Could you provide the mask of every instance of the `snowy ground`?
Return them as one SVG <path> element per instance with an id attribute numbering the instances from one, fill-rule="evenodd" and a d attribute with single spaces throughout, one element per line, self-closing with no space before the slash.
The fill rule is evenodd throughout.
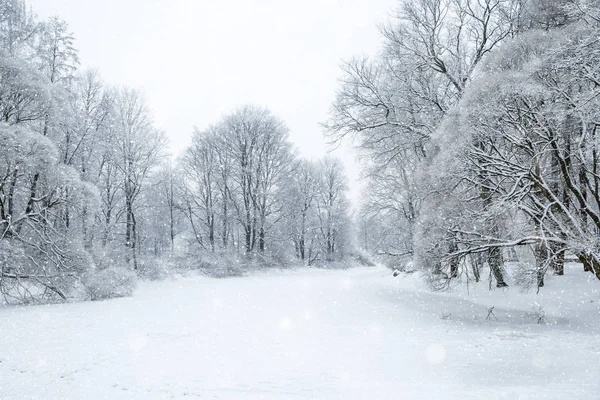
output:
<path id="1" fill-rule="evenodd" d="M 477 287 L 470 296 L 430 294 L 415 287 L 415 277 L 391 278 L 389 271 L 378 268 L 359 268 L 345 271 L 300 270 L 228 279 L 189 278 L 142 285 L 133 298 L 87 303 L 0 309 L 0 399 L 231 399 L 600 399 L 600 285 L 579 272 L 567 271 L 575 289 L 565 293 L 558 278 L 550 279 L 544 293 L 523 295 L 513 289 L 500 301 L 501 292 L 490 293 Z M 537 325 L 532 309 L 541 305 L 546 313 L 546 325 Z M 487 309 L 495 304 L 496 320 L 486 321 Z"/>

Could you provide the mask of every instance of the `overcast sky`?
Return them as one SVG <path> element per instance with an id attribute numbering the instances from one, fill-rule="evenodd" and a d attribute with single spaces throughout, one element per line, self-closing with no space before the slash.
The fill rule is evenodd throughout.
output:
<path id="1" fill-rule="evenodd" d="M 340 61 L 356 55 L 377 53 L 381 42 L 378 29 L 396 5 L 396 0 L 97 0 L 28 0 L 40 17 L 57 15 L 68 22 L 76 37 L 83 67 L 97 67 L 108 84 L 121 84 L 143 89 L 155 116 L 157 125 L 166 131 L 171 141 L 171 151 L 176 154 L 188 144 L 193 125 L 202 128 L 219 120 L 221 116 L 243 104 L 264 105 L 286 121 L 291 131 L 291 138 L 302 155 L 313 158 L 322 155 L 328 150 L 319 123 L 325 121 L 336 91 Z M 343 154 L 352 182 L 356 182 L 357 172 L 350 155 Z M 358 186 L 353 184 L 353 198 Z"/>

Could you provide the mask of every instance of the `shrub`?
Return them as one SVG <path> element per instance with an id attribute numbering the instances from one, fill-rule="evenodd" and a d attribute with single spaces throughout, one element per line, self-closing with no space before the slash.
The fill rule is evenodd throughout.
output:
<path id="1" fill-rule="evenodd" d="M 172 272 L 173 268 L 170 264 L 173 260 L 164 259 L 148 259 L 141 262 L 138 271 L 140 278 L 147 279 L 153 281 L 163 280 L 170 276 Z"/>
<path id="2" fill-rule="evenodd" d="M 132 295 L 136 287 L 137 281 L 137 276 L 134 271 L 120 266 L 113 266 L 101 270 L 97 270 L 90 273 L 82 280 L 87 296 L 91 301 L 120 297 L 124 297 Z"/>

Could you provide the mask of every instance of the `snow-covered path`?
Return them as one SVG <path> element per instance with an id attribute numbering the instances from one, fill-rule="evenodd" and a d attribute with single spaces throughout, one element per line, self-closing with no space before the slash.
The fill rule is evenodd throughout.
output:
<path id="1" fill-rule="evenodd" d="M 388 271 L 376 268 L 359 268 L 345 271 L 302 270 L 220 280 L 197 277 L 143 285 L 133 298 L 87 303 L 0 309 L 0 399 L 235 399 L 596 399 L 600 399 L 600 335 L 593 328 L 576 330 L 563 326 L 511 325 L 482 321 L 477 323 L 462 319 L 441 320 L 441 306 L 452 300 L 447 297 L 396 288 Z M 457 302 L 456 314 L 463 308 L 477 309 L 477 305 Z"/>

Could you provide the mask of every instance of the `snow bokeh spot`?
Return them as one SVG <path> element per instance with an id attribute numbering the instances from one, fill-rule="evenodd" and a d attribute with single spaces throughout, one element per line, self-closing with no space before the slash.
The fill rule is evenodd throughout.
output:
<path id="1" fill-rule="evenodd" d="M 427 348 L 426 355 L 427 359 L 429 363 L 434 365 L 444 363 L 446 356 L 446 350 L 442 345 L 438 344 L 432 344 Z"/>
<path id="2" fill-rule="evenodd" d="M 42 357 L 38 359 L 36 363 L 36 369 L 38 369 L 38 370 L 43 368 L 47 365 L 47 361 L 46 358 Z"/>
<path id="3" fill-rule="evenodd" d="M 380 336 L 382 333 L 382 327 L 380 324 L 374 323 L 369 326 L 369 330 L 368 331 L 371 336 Z"/>
<path id="4" fill-rule="evenodd" d="M 130 350 L 134 352 L 138 352 L 142 350 L 146 347 L 147 343 L 147 339 L 144 335 L 137 333 L 133 333 L 128 336 L 128 342 Z"/>
<path id="5" fill-rule="evenodd" d="M 532 361 L 534 368 L 541 369 L 546 369 L 551 367 L 554 363 L 554 361 L 551 355 L 548 355 L 543 353 L 539 353 L 534 355 Z"/>
<path id="6" fill-rule="evenodd" d="M 288 330 L 292 328 L 292 320 L 288 317 L 286 317 L 282 319 L 279 324 L 279 328 L 282 330 Z"/>
<path id="7" fill-rule="evenodd" d="M 351 289 L 354 285 L 353 279 L 347 278 L 343 280 L 342 279 L 341 286 L 345 289 Z"/>
<path id="8" fill-rule="evenodd" d="M 223 308 L 223 302 L 221 298 L 217 297 L 216 297 L 212 299 L 212 301 L 213 309 L 216 311 L 222 310 Z"/>
<path id="9" fill-rule="evenodd" d="M 303 316 L 305 321 L 310 321 L 312 319 L 313 315 L 312 311 L 309 309 L 305 309 L 304 312 Z"/>
<path id="10" fill-rule="evenodd" d="M 347 371 L 343 370 L 341 371 L 339 371 L 338 377 L 339 381 L 340 381 L 345 384 L 350 384 L 348 383 L 352 382 L 352 376 Z"/>
<path id="11" fill-rule="evenodd" d="M 39 321 L 43 323 L 47 323 L 49 322 L 51 318 L 49 313 L 47 312 L 42 312 L 39 318 Z"/>

